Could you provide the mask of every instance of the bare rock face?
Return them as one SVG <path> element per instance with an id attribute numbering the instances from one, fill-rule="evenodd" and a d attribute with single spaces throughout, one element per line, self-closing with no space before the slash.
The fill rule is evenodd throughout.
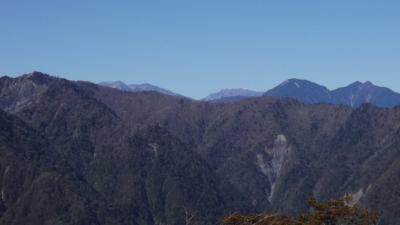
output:
<path id="1" fill-rule="evenodd" d="M 266 148 L 264 152 L 268 155 L 265 159 L 263 154 L 258 153 L 256 156 L 257 160 L 256 162 L 258 166 L 261 171 L 268 179 L 270 186 L 266 193 L 268 193 L 268 200 L 272 205 L 272 202 L 277 181 L 278 181 L 281 175 L 282 170 L 285 166 L 285 163 L 287 163 L 289 154 L 290 154 L 291 148 L 288 144 L 286 137 L 282 134 L 278 134 L 276 138 L 272 147 L 273 148 Z"/>
<path id="2" fill-rule="evenodd" d="M 0 93 L 2 97 L 0 101 L 1 106 L 3 110 L 8 112 L 13 113 L 17 112 L 21 110 L 25 107 L 35 103 L 37 101 L 39 101 L 40 97 L 48 88 L 46 83 L 47 75 L 37 72 L 33 72 L 33 73 L 22 76 L 18 79 L 14 79 L 6 77 L 1 78 L 2 82 L 1 93 Z"/>

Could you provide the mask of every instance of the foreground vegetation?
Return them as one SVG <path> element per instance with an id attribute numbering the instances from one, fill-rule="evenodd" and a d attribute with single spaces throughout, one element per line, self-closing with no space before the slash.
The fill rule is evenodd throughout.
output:
<path id="1" fill-rule="evenodd" d="M 322 203 L 314 199 L 310 199 L 308 202 L 312 209 L 310 212 L 297 217 L 281 215 L 262 214 L 256 215 L 234 215 L 224 218 L 222 224 L 225 225 L 377 225 L 379 220 L 378 213 L 370 211 L 368 209 L 352 204 L 352 200 L 349 196 L 343 199 L 337 200 L 332 200 Z"/>

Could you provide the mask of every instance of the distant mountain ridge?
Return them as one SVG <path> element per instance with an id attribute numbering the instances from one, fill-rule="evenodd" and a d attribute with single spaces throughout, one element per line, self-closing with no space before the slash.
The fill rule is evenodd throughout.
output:
<path id="1" fill-rule="evenodd" d="M 386 87 L 380 87 L 375 85 L 369 81 L 362 83 L 358 81 L 347 86 L 331 90 L 324 86 L 306 80 L 298 79 L 290 79 L 263 93 L 245 89 L 225 89 L 201 99 L 210 102 L 229 102 L 258 97 L 263 96 L 286 97 L 295 99 L 304 103 L 311 104 L 322 103 L 351 106 L 351 107 L 356 108 L 365 103 L 369 103 L 381 107 L 392 107 L 400 105 L 400 94 Z"/>
<path id="2" fill-rule="evenodd" d="M 363 83 L 359 82 L 356 82 L 345 87 L 336 89 L 331 92 L 333 99 L 332 103 L 337 104 L 341 104 L 348 105 L 354 107 L 358 107 L 364 103 L 370 103 L 382 107 L 392 107 L 400 104 L 400 94 L 395 92 L 389 88 L 377 86 L 368 81 Z"/>
<path id="3" fill-rule="evenodd" d="M 285 97 L 295 99 L 304 103 L 311 104 L 323 103 L 341 105 L 345 105 L 356 108 L 365 103 L 369 103 L 379 107 L 392 107 L 400 105 L 400 94 L 386 87 L 377 86 L 369 81 L 363 83 L 358 81 L 346 86 L 331 90 L 326 87 L 307 80 L 293 78 L 285 81 L 273 88 L 264 92 L 255 91 L 241 88 L 231 89 L 223 89 L 204 97 L 201 101 L 218 103 L 239 101 L 245 99 L 254 98 L 264 96 Z M 112 82 L 102 82 L 98 85 L 114 88 L 125 91 L 138 92 L 149 91 L 153 91 L 172 96 L 183 96 L 173 92 L 147 83 L 141 84 L 126 84 L 120 81 L 114 81 Z"/>
<path id="4" fill-rule="evenodd" d="M 359 82 L 355 82 L 345 87 L 338 88 L 334 90 L 330 90 L 327 88 L 309 81 L 297 79 L 289 79 L 276 87 L 266 92 L 263 96 L 291 97 L 305 103 L 323 103 L 347 105 L 353 107 L 358 107 L 365 103 L 370 103 L 379 107 L 392 107 L 400 104 L 400 94 L 395 92 L 389 88 L 376 86 L 369 81 L 363 83 Z"/>
<path id="5" fill-rule="evenodd" d="M 246 89 L 239 88 L 237 89 L 224 89 L 218 92 L 214 93 L 213 93 L 202 99 L 202 100 L 207 101 L 214 102 L 234 100 L 238 100 L 247 98 L 258 97 L 263 95 L 263 93 Z"/>
<path id="6" fill-rule="evenodd" d="M 153 91 L 168 95 L 174 96 L 178 96 L 180 95 L 169 90 L 164 89 L 154 85 L 146 83 L 140 84 L 125 84 L 124 82 L 120 81 L 112 81 L 110 82 L 102 82 L 98 83 L 99 85 L 114 88 L 125 91 L 136 92 Z"/>

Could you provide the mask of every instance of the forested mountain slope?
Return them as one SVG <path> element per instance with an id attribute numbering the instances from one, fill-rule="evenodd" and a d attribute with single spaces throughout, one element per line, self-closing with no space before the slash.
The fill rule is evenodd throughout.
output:
<path id="1" fill-rule="evenodd" d="M 356 108 L 323 104 L 304 104 L 290 99 L 274 97 L 264 97 L 229 103 L 213 104 L 151 92 L 125 92 L 85 82 L 73 82 L 35 72 L 16 78 L 0 77 L 0 91 L 1 127 L 0 132 L 1 215 L 0 223 L 7 224 L 65 224 L 184 224 L 189 220 L 193 224 L 214 224 L 224 215 L 236 212 L 274 212 L 299 213 L 308 209 L 304 201 L 313 196 L 321 200 L 342 196 L 349 193 L 361 204 L 382 211 L 382 224 L 400 224 L 399 210 L 400 206 L 400 108 L 384 109 L 366 105 Z M 17 175 L 9 177 L 10 171 Z"/>

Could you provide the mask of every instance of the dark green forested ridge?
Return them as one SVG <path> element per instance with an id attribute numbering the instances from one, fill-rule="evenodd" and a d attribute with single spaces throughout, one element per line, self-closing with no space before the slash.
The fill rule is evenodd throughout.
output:
<path id="1" fill-rule="evenodd" d="M 358 204 L 381 211 L 380 224 L 400 224 L 400 218 L 400 148 L 400 108 L 384 109 L 367 104 L 355 109 L 349 107 L 320 104 L 306 105 L 293 100 L 270 97 L 245 100 L 233 103 L 213 104 L 177 97 L 163 95 L 153 92 L 129 93 L 84 82 L 73 82 L 39 73 L 35 73 L 15 78 L 0 77 L 0 224 L 135 224 L 185 224 L 188 219 L 193 224 L 214 224 L 224 216 L 234 213 L 250 214 L 263 212 L 291 214 L 301 214 L 309 209 L 305 201 L 311 197 L 322 201 L 350 194 Z"/>

